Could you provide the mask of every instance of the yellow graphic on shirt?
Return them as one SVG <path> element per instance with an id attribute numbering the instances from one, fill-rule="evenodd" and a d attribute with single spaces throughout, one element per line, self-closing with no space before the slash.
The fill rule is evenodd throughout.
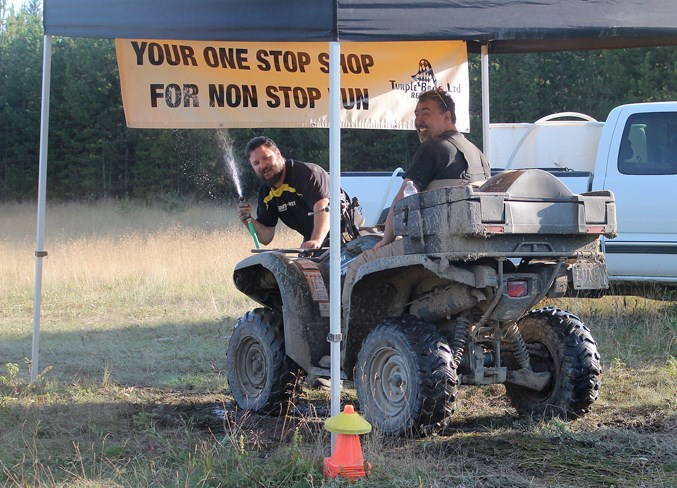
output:
<path id="1" fill-rule="evenodd" d="M 290 187 L 287 183 L 283 183 L 278 189 L 271 188 L 268 195 L 263 199 L 263 203 L 267 206 L 265 207 L 268 208 L 268 204 L 272 198 L 280 197 L 284 192 L 297 193 L 301 197 L 303 195 L 297 192 L 296 188 Z"/>

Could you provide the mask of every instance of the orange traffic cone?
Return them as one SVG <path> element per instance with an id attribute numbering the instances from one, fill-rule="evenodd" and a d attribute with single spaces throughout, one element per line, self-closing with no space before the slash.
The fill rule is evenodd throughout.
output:
<path id="1" fill-rule="evenodd" d="M 346 405 L 343 412 L 325 420 L 325 427 L 328 431 L 337 433 L 332 457 L 324 458 L 324 475 L 328 478 L 334 478 L 339 475 L 352 481 L 365 476 L 371 472 L 371 464 L 365 462 L 362 452 L 358 434 L 363 434 L 371 431 L 371 425 L 356 413 L 352 405 Z"/>

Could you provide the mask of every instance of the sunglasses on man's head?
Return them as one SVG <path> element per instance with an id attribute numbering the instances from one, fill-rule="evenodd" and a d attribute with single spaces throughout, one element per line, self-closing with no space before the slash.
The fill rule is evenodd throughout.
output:
<path id="1" fill-rule="evenodd" d="M 438 97 L 439 98 L 446 109 L 447 111 L 451 111 L 445 99 L 440 92 L 445 93 L 440 89 L 434 89 L 433 91 Z"/>

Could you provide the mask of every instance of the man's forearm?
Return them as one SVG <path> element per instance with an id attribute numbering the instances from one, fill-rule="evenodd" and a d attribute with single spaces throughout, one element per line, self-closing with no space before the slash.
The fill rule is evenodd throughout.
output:
<path id="1" fill-rule="evenodd" d="M 386 220 L 384 230 L 383 239 L 376 245 L 379 247 L 393 242 L 395 238 L 394 231 L 393 205 L 398 201 L 403 198 L 404 189 L 408 180 L 406 178 L 402 184 L 400 189 L 393 199 Z"/>
<path id="2" fill-rule="evenodd" d="M 315 215 L 313 231 L 311 236 L 311 240 L 315 241 L 321 244 L 324 240 L 329 232 L 330 228 L 330 218 L 328 212 L 322 212 Z"/>
<path id="3" fill-rule="evenodd" d="M 275 228 L 268 227 L 262 224 L 255 219 L 251 218 L 252 223 L 258 239 L 261 244 L 266 245 L 270 243 L 273 239 L 275 232 Z M 248 221 L 244 221 L 245 226 L 248 226 Z"/>
<path id="4" fill-rule="evenodd" d="M 394 232 L 393 214 L 392 205 L 388 212 L 385 224 L 384 230 L 383 237 L 379 245 L 384 245 L 393 242 L 395 237 Z"/>
<path id="5" fill-rule="evenodd" d="M 329 204 L 329 199 L 323 199 L 315 203 L 313 208 L 314 212 L 314 221 L 313 230 L 310 240 L 318 242 L 320 246 L 329 232 L 330 228 L 330 213 L 324 210 Z"/>

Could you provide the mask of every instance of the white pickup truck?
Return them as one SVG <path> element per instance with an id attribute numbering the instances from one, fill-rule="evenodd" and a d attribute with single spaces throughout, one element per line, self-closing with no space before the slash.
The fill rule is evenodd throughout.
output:
<path id="1" fill-rule="evenodd" d="M 656 283 L 677 285 L 677 101 L 623 105 L 612 110 L 604 123 L 581 114 L 567 113 L 546 117 L 532 124 L 492 124 L 490 131 L 491 144 L 487 154 L 494 173 L 509 169 L 539 168 L 546 169 L 562 179 L 573 192 L 578 193 L 611 190 L 616 198 L 618 237 L 612 240 L 603 239 L 602 246 L 605 253 L 611 282 L 625 282 Z M 341 186 L 351 195 L 359 198 L 368 225 L 374 225 L 401 185 L 402 170 L 398 168 L 393 173 L 343 173 Z M 565 117 L 584 120 L 554 120 Z"/>

